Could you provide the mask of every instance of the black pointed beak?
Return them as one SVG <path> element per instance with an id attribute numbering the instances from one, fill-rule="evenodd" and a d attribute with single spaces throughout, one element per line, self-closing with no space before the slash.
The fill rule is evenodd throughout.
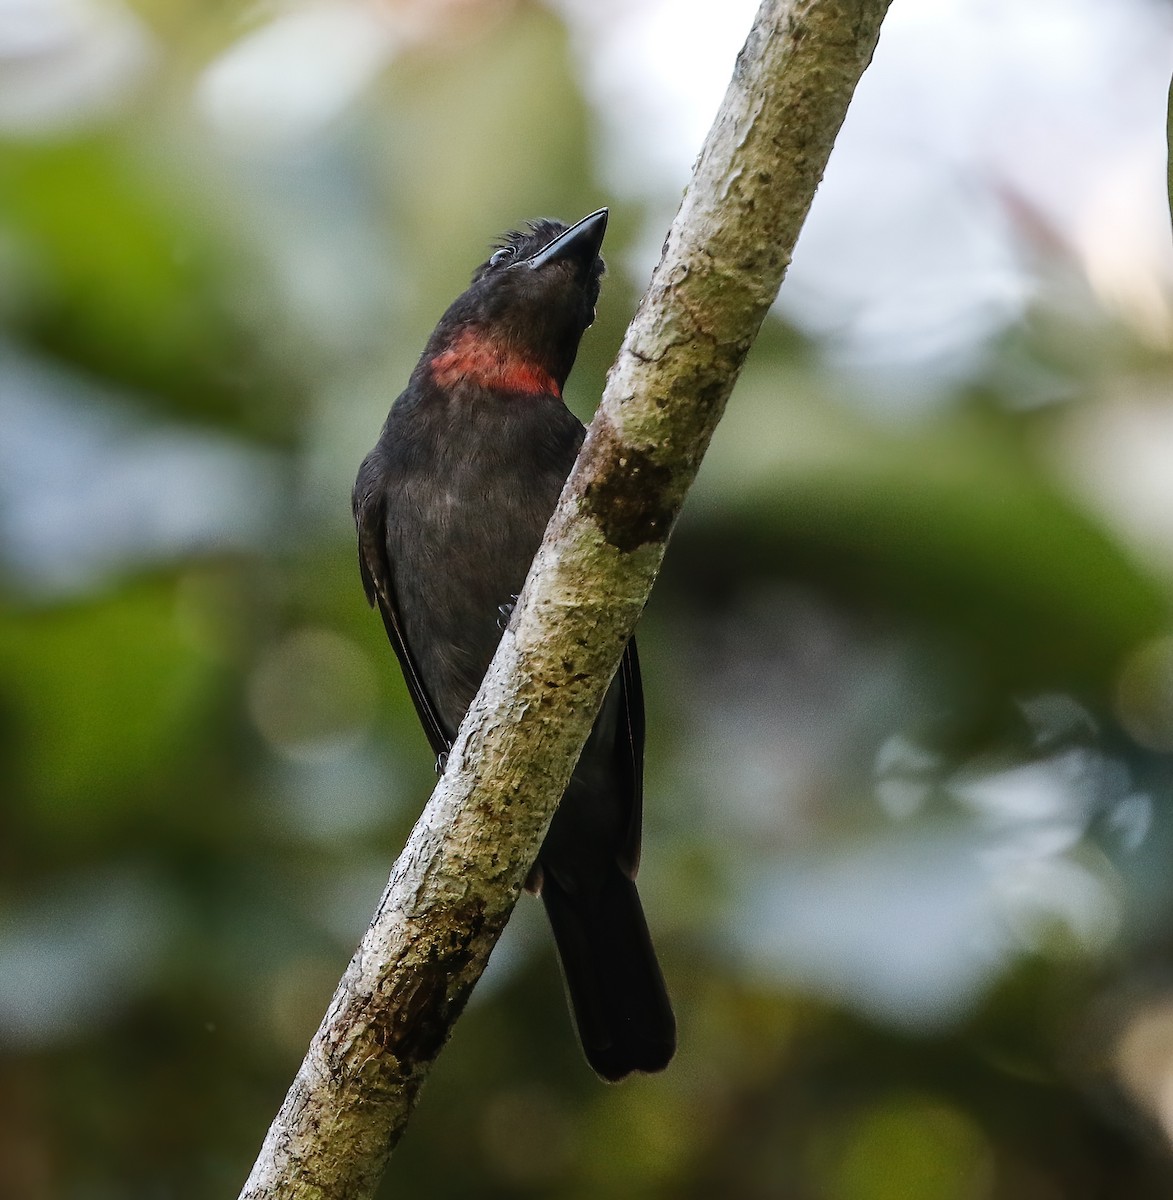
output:
<path id="1" fill-rule="evenodd" d="M 559 261 L 570 261 L 575 263 L 583 274 L 587 272 L 598 257 L 606 229 L 609 209 L 602 208 L 584 218 L 561 234 L 526 262 L 531 269 L 537 270 L 552 262 Z"/>

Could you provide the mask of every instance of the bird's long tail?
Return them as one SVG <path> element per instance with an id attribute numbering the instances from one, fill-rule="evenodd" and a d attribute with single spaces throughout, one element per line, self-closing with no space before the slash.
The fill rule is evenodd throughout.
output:
<path id="1" fill-rule="evenodd" d="M 676 1040 L 675 1020 L 634 882 L 613 864 L 600 888 L 588 894 L 571 893 L 547 871 L 540 891 L 554 935 L 583 1050 L 590 1065 L 603 1078 L 616 1082 L 633 1071 L 653 1072 L 663 1069 L 674 1055 Z"/>

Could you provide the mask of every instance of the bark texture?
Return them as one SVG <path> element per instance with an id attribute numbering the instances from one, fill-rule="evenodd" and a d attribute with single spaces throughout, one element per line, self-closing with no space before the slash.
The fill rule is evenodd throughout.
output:
<path id="1" fill-rule="evenodd" d="M 241 1197 L 360 1198 L 371 1196 L 428 1074 L 507 920 L 657 574 L 665 544 L 744 359 L 779 285 L 857 82 L 872 55 L 889 0 L 765 0 L 757 15 L 646 294 L 611 371 L 604 396 L 492 666 L 459 734 L 446 770 L 396 864 L 379 905 L 264 1143 Z"/>

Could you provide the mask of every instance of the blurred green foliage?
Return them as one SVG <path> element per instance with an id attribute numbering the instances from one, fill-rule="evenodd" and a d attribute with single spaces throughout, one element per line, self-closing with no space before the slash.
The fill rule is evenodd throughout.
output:
<path id="1" fill-rule="evenodd" d="M 1169 629 L 1169 576 L 1087 506 L 1055 462 L 1072 424 L 1170 384 L 1173 360 L 1099 309 L 1074 315 L 1052 288 L 1068 264 L 1048 263 L 1034 308 L 919 414 L 894 418 L 869 402 L 874 382 L 833 367 L 825 348 L 772 318 L 755 349 L 690 503 L 641 634 L 650 713 L 647 845 L 641 882 L 679 1012 L 681 1054 L 665 1075 L 603 1088 L 580 1061 L 540 913 L 525 900 L 433 1077 L 387 1176 L 386 1195 L 964 1200 L 1169 1196 L 1173 1181 L 1155 1096 L 1173 1068 L 1167 1049 L 1130 1058 L 1131 1036 L 1164 1013 L 1169 957 L 1170 770 L 1161 676 L 1120 700 L 1128 663 Z M 12 447 L 0 459 L 0 750 L 0 1196 L 229 1196 L 240 1184 L 434 777 L 381 628 L 362 602 L 349 523 L 349 481 L 431 327 L 499 230 L 540 212 L 575 217 L 603 202 L 598 132 L 561 19 L 544 6 L 483 4 L 435 10 L 322 129 L 284 143 L 211 128 L 195 103 L 208 63 L 254 32 L 221 6 L 138 5 L 152 55 L 118 105 L 0 141 L 0 409 Z M 622 269 L 641 219 L 634 205 L 614 211 L 605 297 L 572 382 L 571 402 L 587 416 L 641 286 Z"/>

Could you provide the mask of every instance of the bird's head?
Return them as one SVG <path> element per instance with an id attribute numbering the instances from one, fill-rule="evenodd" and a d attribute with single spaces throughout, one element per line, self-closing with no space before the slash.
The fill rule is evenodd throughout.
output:
<path id="1" fill-rule="evenodd" d="M 525 230 L 505 233 L 488 259 L 475 270 L 470 287 L 447 309 L 424 355 L 437 382 L 449 386 L 460 379 L 504 390 L 560 392 L 572 366 L 583 334 L 593 321 L 604 265 L 599 253 L 609 214 L 604 207 L 571 226 L 549 219 L 532 220 Z"/>

